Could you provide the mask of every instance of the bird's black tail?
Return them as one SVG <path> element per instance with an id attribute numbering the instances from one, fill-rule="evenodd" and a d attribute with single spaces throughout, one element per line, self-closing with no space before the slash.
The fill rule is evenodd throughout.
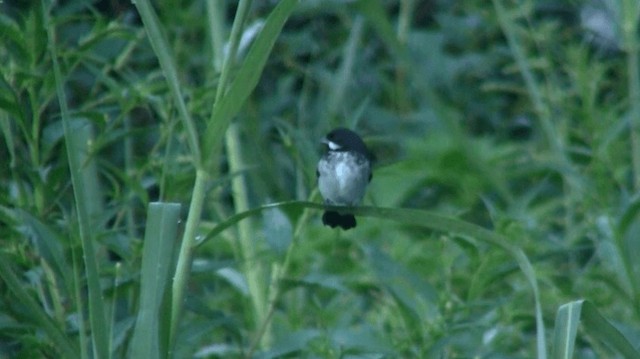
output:
<path id="1" fill-rule="evenodd" d="M 334 228 L 338 226 L 345 230 L 347 230 L 356 227 L 356 221 L 354 215 L 350 214 L 341 214 L 335 211 L 325 211 L 322 217 L 323 224 Z"/>

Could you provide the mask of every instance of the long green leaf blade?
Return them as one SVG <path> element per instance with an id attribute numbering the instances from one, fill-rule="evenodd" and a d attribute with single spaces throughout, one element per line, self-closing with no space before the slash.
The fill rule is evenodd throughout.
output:
<path id="1" fill-rule="evenodd" d="M 168 316 L 163 314 L 164 301 L 171 297 L 168 293 L 171 280 L 175 247 L 178 229 L 178 224 L 181 205 L 176 203 L 151 203 L 149 206 L 144 243 L 142 262 L 140 308 L 134 332 L 132 346 L 132 358 L 167 358 L 168 345 L 166 336 L 169 331 L 169 323 L 161 319 Z"/>
<path id="2" fill-rule="evenodd" d="M 585 301 L 582 306 L 582 319 L 585 329 L 593 336 L 617 351 L 625 358 L 640 358 L 640 353 L 618 329 L 602 316 L 594 304 L 589 301 Z"/>
<path id="3" fill-rule="evenodd" d="M 578 325 L 579 324 L 583 300 L 563 304 L 558 310 L 556 317 L 553 341 L 554 345 L 552 355 L 552 359 L 567 359 L 572 358 L 573 354 Z"/>
<path id="4" fill-rule="evenodd" d="M 85 124 L 73 122 L 70 116 L 63 84 L 64 83 L 55 46 L 55 26 L 49 19 L 48 8 L 43 0 L 43 15 L 48 33 L 49 49 L 53 63 L 56 91 L 60 107 L 69 166 L 74 193 L 75 207 L 77 215 L 87 280 L 89 301 L 89 314 L 94 355 L 99 359 L 105 359 L 109 357 L 108 335 L 110 331 L 106 317 L 95 249 L 93 245 L 95 238 L 92 228 L 91 207 L 89 203 L 93 203 L 99 199 L 90 193 L 92 186 L 87 184 L 88 180 L 85 165 L 87 144 L 90 143 L 89 132 L 82 128 Z"/>
<path id="5" fill-rule="evenodd" d="M 594 304 L 585 300 L 578 300 L 562 305 L 559 309 L 556 318 L 554 337 L 553 359 L 567 359 L 572 358 L 577 334 L 577 328 L 581 321 L 585 331 L 589 332 L 590 336 L 599 340 L 622 355 L 624 358 L 640 358 L 640 353 L 618 329 L 602 316 Z"/>
<path id="6" fill-rule="evenodd" d="M 282 0 L 267 18 L 259 35 L 257 36 L 229 89 L 219 102 L 215 104 L 211 118 L 206 130 L 204 142 L 206 156 L 210 155 L 215 148 L 221 144 L 226 129 L 234 116 L 240 111 L 241 107 L 257 85 L 267 60 L 276 41 L 286 21 L 300 0 Z"/>
<path id="7" fill-rule="evenodd" d="M 133 2 L 138 10 L 153 49 L 157 57 L 170 90 L 172 96 L 177 106 L 178 112 L 183 123 L 187 131 L 189 145 L 196 165 L 200 165 L 201 154 L 199 141 L 195 124 L 187 109 L 182 93 L 179 81 L 178 73 L 173 56 L 156 14 L 151 5 L 147 0 L 138 0 Z"/>

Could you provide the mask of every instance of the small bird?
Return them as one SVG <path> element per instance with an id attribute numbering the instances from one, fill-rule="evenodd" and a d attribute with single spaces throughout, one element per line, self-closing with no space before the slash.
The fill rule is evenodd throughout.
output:
<path id="1" fill-rule="evenodd" d="M 371 154 L 358 134 L 346 128 L 335 128 L 321 141 L 328 146 L 328 150 L 319 161 L 316 172 L 319 190 L 326 205 L 347 206 L 356 206 L 363 200 L 366 188 L 372 177 L 371 162 Z M 323 224 L 334 228 L 338 226 L 345 230 L 356 227 L 356 222 L 353 214 L 342 214 L 336 211 L 326 210 L 322 217 Z"/>

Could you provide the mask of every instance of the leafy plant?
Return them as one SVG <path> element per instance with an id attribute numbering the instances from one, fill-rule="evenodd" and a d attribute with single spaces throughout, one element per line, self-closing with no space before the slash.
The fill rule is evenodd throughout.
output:
<path id="1" fill-rule="evenodd" d="M 507 357 L 511 358 L 638 357 L 640 267 L 636 264 L 640 178 L 638 139 L 638 26 L 640 7 L 634 0 L 583 3 L 505 2 L 390 1 L 162 2 L 130 2 L 1 3 L 0 90 L 0 170 L 0 291 L 0 356 L 15 357 L 397 357 Z M 314 188 L 320 138 L 333 126 L 355 127 L 378 156 L 365 206 L 348 209 L 359 217 L 357 229 L 345 232 L 322 227 L 317 218 L 323 207 Z M 606 18 L 610 28 L 596 28 L 593 16 Z"/>

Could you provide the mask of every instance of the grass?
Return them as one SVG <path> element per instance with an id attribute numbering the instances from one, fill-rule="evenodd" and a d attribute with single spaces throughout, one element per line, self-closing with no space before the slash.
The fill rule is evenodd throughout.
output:
<path id="1" fill-rule="evenodd" d="M 640 8 L 634 0 L 597 4 L 492 1 L 430 2 L 411 1 L 301 2 L 151 2 L 138 0 L 134 3 L 1 3 L 0 90 L 0 188 L 0 291 L 0 357 L 222 357 L 629 358 L 638 356 L 640 305 L 638 215 L 640 207 L 638 27 Z M 351 209 L 358 217 L 358 228 L 344 232 L 323 227 L 318 219 L 322 209 L 315 185 L 315 164 L 320 153 L 319 139 L 335 125 L 357 128 L 378 158 L 364 206 Z M 613 38 L 586 26 L 589 10 L 609 18 Z"/>

